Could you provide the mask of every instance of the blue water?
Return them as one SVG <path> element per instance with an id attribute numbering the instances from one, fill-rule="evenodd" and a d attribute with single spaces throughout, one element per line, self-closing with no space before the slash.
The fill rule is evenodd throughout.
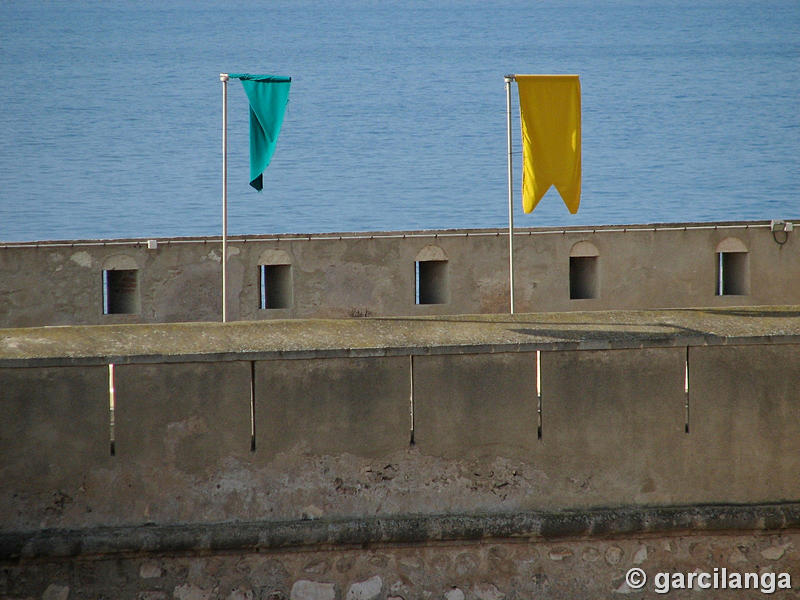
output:
<path id="1" fill-rule="evenodd" d="M 583 195 L 580 213 L 570 216 L 554 189 L 529 216 L 516 204 L 515 220 L 519 226 L 635 223 L 800 217 L 800 0 L 589 0 L 423 1 L 263 2 L 248 1 L 70 2 L 6 0 L 0 4 L 0 64 L 4 78 L 0 93 L 0 240 L 14 240 L 219 234 L 221 226 L 221 72 L 264 72 L 293 76 L 289 107 L 263 194 L 248 187 L 247 99 L 237 81 L 229 86 L 229 218 L 231 234 L 503 226 L 507 224 L 505 73 L 576 73 L 581 75 L 583 99 Z M 519 191 L 520 156 L 515 157 L 516 185 Z M 515 115 L 515 148 L 519 150 L 519 123 Z"/>

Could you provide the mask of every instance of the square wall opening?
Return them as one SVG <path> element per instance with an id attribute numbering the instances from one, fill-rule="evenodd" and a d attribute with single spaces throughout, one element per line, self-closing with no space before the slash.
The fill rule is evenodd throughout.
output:
<path id="1" fill-rule="evenodd" d="M 103 270 L 102 276 L 103 294 L 103 314 L 136 314 L 140 312 L 140 301 L 138 285 L 138 269 L 125 269 L 123 270 Z"/>
<path id="2" fill-rule="evenodd" d="M 291 308 L 293 303 L 292 276 L 291 265 L 287 264 L 279 265 L 259 265 L 259 284 L 260 292 L 259 309 L 274 309 Z"/>
<path id="3" fill-rule="evenodd" d="M 716 295 L 720 296 L 725 295 L 745 295 L 749 294 L 749 267 L 748 252 L 717 252 L 717 286 Z"/>
<path id="4" fill-rule="evenodd" d="M 415 261 L 415 269 L 416 275 L 415 296 L 416 304 L 443 304 L 448 302 L 447 260 L 432 260 L 430 261 Z"/>
<path id="5" fill-rule="evenodd" d="M 584 256 L 582 257 L 570 257 L 569 270 L 570 294 L 570 299 L 591 299 L 597 297 L 598 289 L 598 279 L 597 272 L 598 256 Z"/>

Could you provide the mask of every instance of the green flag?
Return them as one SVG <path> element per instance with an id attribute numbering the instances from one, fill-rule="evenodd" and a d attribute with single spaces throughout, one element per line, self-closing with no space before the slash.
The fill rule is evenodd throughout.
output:
<path id="1" fill-rule="evenodd" d="M 274 153 L 288 100 L 291 78 L 283 76 L 243 74 L 230 74 L 229 78 L 239 78 L 248 97 L 250 109 L 250 185 L 260 192 L 263 187 L 263 172 L 269 164 Z"/>

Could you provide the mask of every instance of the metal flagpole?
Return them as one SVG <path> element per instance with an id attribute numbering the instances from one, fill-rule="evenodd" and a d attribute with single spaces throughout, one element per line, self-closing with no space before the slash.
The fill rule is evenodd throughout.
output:
<path id="1" fill-rule="evenodd" d="M 514 279 L 513 246 L 513 182 L 512 159 L 512 135 L 511 112 L 511 82 L 515 79 L 515 75 L 509 74 L 504 77 L 506 92 L 507 116 L 507 138 L 508 160 L 508 201 L 509 223 L 509 279 L 510 301 L 510 313 L 514 314 L 515 310 L 514 299 Z"/>
<path id="2" fill-rule="evenodd" d="M 223 157 L 222 164 L 222 208 L 223 212 L 222 219 L 222 323 L 227 322 L 227 84 L 229 77 L 227 73 L 220 73 L 220 80 L 222 83 L 222 153 Z"/>

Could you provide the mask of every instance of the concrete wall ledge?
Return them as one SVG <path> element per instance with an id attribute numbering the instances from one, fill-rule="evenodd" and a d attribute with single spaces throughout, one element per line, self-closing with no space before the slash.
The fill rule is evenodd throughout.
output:
<path id="1" fill-rule="evenodd" d="M 231 235 L 227 238 L 230 243 L 273 242 L 296 240 L 317 241 L 357 239 L 407 238 L 488 237 L 508 237 L 508 228 L 472 228 L 468 229 L 448 229 L 340 232 Z M 515 227 L 514 236 L 541 235 L 558 235 L 570 233 L 661 231 L 714 230 L 737 230 L 768 229 L 771 222 L 766 220 L 753 221 L 685 222 L 671 222 L 644 224 L 606 225 L 587 226 L 583 225 L 555 227 Z M 155 239 L 159 245 L 182 244 L 218 244 L 222 241 L 220 236 L 177 236 L 173 237 L 139 238 L 123 238 L 0 242 L 0 248 L 39 248 L 62 247 L 67 248 L 121 246 L 146 247 L 150 239 Z M 797 223 L 800 218 L 788 220 Z"/>
<path id="2" fill-rule="evenodd" d="M 354 519 L 245 522 L 127 526 L 69 530 L 55 529 L 26 532 L 0 532 L 0 561 L 8 561 L 119 555 L 170 554 L 291 549 L 324 549 L 334 547 L 358 547 L 487 540 L 545 540 L 587 538 L 609 539 L 618 536 L 643 535 L 678 535 L 720 533 L 775 533 L 800 529 L 800 502 L 774 504 L 609 508 L 579 511 L 521 512 L 506 514 L 419 515 Z"/>
<path id="3" fill-rule="evenodd" d="M 633 349 L 637 348 L 790 343 L 800 343 L 800 305 L 723 308 L 475 315 L 400 318 L 300 319 L 244 322 L 105 325 L 0 329 L 0 367 L 34 367 L 148 363 L 372 357 L 444 354 L 462 354 L 533 351 Z"/>

